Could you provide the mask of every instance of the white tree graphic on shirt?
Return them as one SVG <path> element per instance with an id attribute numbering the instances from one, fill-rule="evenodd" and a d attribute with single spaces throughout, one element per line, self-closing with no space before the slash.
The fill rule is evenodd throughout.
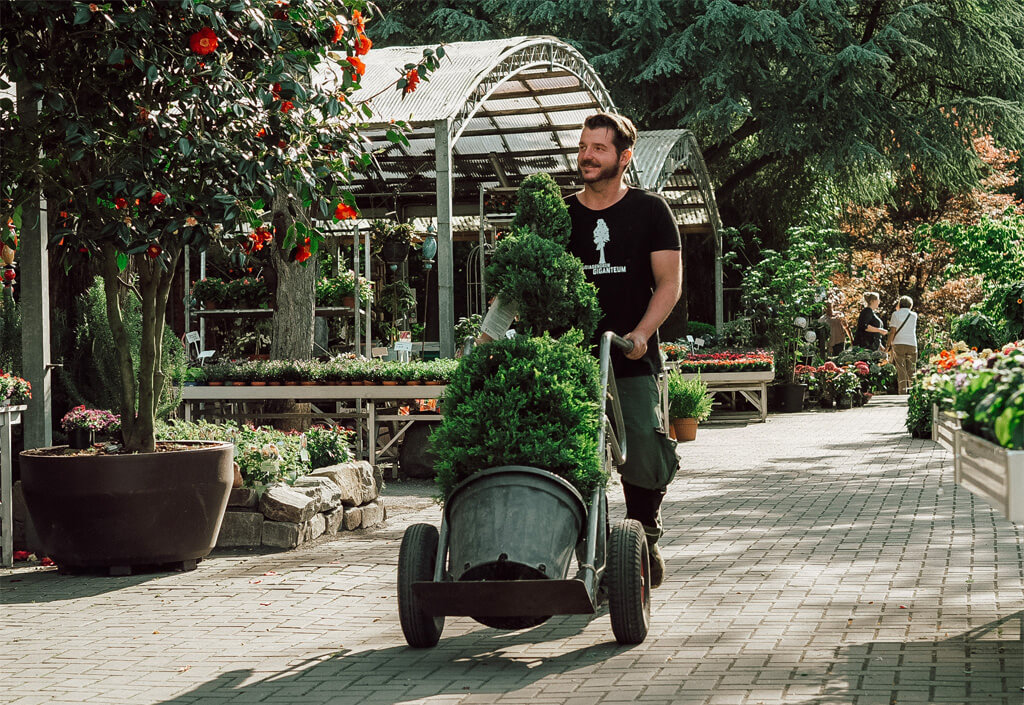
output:
<path id="1" fill-rule="evenodd" d="M 594 241 L 596 249 L 600 252 L 599 265 L 607 265 L 604 248 L 610 239 L 610 232 L 608 227 L 603 219 L 598 219 L 596 225 L 594 232 Z"/>

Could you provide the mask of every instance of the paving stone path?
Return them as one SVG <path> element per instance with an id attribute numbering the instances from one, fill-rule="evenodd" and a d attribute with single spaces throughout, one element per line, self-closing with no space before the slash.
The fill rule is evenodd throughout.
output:
<path id="1" fill-rule="evenodd" d="M 613 641 L 606 607 L 595 617 L 558 617 L 525 632 L 499 632 L 465 618 L 449 618 L 439 646 L 429 651 L 407 649 L 398 624 L 395 583 L 398 546 L 405 526 L 418 521 L 439 522 L 438 508 L 393 484 L 389 524 L 284 554 L 214 554 L 193 572 L 116 577 L 60 576 L 51 568 L 21 567 L 0 576 L 0 702 L 21 705 L 40 703 L 156 704 L 235 703 L 370 703 L 589 705 L 596 703 L 867 705 L 935 703 L 1023 705 L 1024 532 L 952 484 L 951 455 L 930 441 L 910 439 L 903 429 L 904 397 L 876 397 L 866 408 L 772 416 L 766 424 L 703 426 L 696 441 L 680 447 L 684 467 L 665 503 L 667 580 L 654 594 L 652 628 L 644 645 L 622 648 Z M 617 487 L 612 494 L 612 517 L 623 512 Z"/>

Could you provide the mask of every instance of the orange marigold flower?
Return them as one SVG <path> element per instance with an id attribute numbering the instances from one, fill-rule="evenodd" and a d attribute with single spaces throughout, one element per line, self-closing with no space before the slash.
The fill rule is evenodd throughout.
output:
<path id="1" fill-rule="evenodd" d="M 344 220 L 357 218 L 358 214 L 355 209 L 343 202 L 342 202 L 337 205 L 334 215 L 336 220 Z"/>
<path id="2" fill-rule="evenodd" d="M 346 57 L 346 61 L 352 66 L 354 72 L 360 76 L 363 76 L 365 73 L 366 67 L 364 62 L 356 56 Z"/>
<path id="3" fill-rule="evenodd" d="M 190 47 L 193 52 L 199 55 L 204 56 L 215 51 L 218 45 L 218 39 L 212 28 L 205 27 L 199 31 L 193 34 L 190 39 Z"/>
<path id="4" fill-rule="evenodd" d="M 356 53 L 361 56 L 367 54 L 372 47 L 373 43 L 365 34 L 360 33 L 356 41 L 355 46 Z"/>

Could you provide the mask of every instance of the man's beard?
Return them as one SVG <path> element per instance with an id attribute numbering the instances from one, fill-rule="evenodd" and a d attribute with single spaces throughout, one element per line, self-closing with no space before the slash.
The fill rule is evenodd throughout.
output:
<path id="1" fill-rule="evenodd" d="M 584 183 L 593 183 L 604 180 L 611 180 L 617 178 L 619 171 L 618 164 L 602 167 L 596 164 L 591 163 L 587 166 L 599 166 L 599 171 L 596 176 L 588 178 L 583 174 L 582 168 L 578 164 L 578 172 L 581 178 Z"/>

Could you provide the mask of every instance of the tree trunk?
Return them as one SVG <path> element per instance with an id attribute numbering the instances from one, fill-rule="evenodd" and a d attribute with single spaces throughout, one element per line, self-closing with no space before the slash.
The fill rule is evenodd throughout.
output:
<path id="1" fill-rule="evenodd" d="M 276 306 L 272 321 L 272 338 L 270 354 L 271 359 L 296 360 L 307 360 L 311 358 L 314 337 L 316 261 L 312 258 L 305 263 L 289 262 L 287 258 L 288 253 L 279 246 L 293 221 L 286 198 L 280 191 L 274 200 L 273 223 L 277 242 L 271 262 L 277 280 L 276 293 Z M 275 413 L 309 413 L 309 404 L 299 404 L 292 400 L 287 400 L 270 406 Z M 296 418 L 284 418 L 277 421 L 274 425 L 283 430 L 305 430 L 309 422 Z"/>

